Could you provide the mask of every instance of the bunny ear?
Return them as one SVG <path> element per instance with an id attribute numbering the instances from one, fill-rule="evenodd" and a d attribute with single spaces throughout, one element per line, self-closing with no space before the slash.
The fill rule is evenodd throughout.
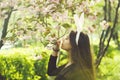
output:
<path id="1" fill-rule="evenodd" d="M 76 43 L 78 46 L 79 35 L 80 37 L 80 32 L 81 32 L 83 28 L 82 29 L 84 22 L 84 13 L 82 13 L 80 17 L 80 19 L 76 13 L 74 16 L 75 23 L 77 27 L 77 30 L 76 39 Z"/>
<path id="2" fill-rule="evenodd" d="M 82 31 L 83 27 L 82 29 L 84 22 L 84 12 L 83 12 L 80 17 L 80 19 L 77 14 L 74 15 L 74 19 L 77 29 L 77 31 Z"/>

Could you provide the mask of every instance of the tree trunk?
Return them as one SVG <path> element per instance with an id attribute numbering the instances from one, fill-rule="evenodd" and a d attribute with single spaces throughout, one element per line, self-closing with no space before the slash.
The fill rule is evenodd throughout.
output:
<path id="1" fill-rule="evenodd" d="M 119 50 L 120 48 L 120 44 L 118 32 L 116 32 L 112 35 L 114 36 L 112 37 L 115 43 L 118 47 Z"/>
<path id="2" fill-rule="evenodd" d="M 12 8 L 11 6 L 10 11 L 8 11 L 8 15 L 7 18 L 5 18 L 3 26 L 2 34 L 0 42 L 0 50 L 1 48 L 4 44 L 3 41 L 5 38 L 7 34 L 7 30 L 9 21 L 10 18 L 13 10 L 13 6 Z"/>

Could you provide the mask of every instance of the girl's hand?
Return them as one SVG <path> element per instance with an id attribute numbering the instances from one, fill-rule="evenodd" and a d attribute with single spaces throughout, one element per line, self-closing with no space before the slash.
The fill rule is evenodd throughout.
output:
<path id="1" fill-rule="evenodd" d="M 56 41 L 55 43 L 54 41 L 53 50 L 52 56 L 57 56 L 59 51 L 59 49 L 60 41 Z"/>
<path id="2" fill-rule="evenodd" d="M 60 41 L 56 41 L 53 46 L 53 51 L 58 52 L 59 51 L 59 47 Z"/>

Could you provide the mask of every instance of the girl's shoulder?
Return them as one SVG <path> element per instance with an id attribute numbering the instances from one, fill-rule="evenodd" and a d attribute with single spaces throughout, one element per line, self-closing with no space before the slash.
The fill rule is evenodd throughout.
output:
<path id="1" fill-rule="evenodd" d="M 81 80 L 82 76 L 81 78 L 82 74 L 80 67 L 74 64 L 75 65 L 71 66 L 71 69 L 64 75 L 66 79 L 67 80 Z"/>
<path id="2" fill-rule="evenodd" d="M 56 76 L 55 80 L 67 80 L 64 75 L 59 75 L 57 76 Z"/>

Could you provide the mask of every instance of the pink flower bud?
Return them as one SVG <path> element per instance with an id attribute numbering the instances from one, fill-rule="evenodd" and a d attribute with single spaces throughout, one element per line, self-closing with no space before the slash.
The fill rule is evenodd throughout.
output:
<path id="1" fill-rule="evenodd" d="M 105 30 L 109 27 L 109 23 L 104 20 L 101 22 L 100 21 L 100 26 L 101 26 L 103 30 Z"/>

